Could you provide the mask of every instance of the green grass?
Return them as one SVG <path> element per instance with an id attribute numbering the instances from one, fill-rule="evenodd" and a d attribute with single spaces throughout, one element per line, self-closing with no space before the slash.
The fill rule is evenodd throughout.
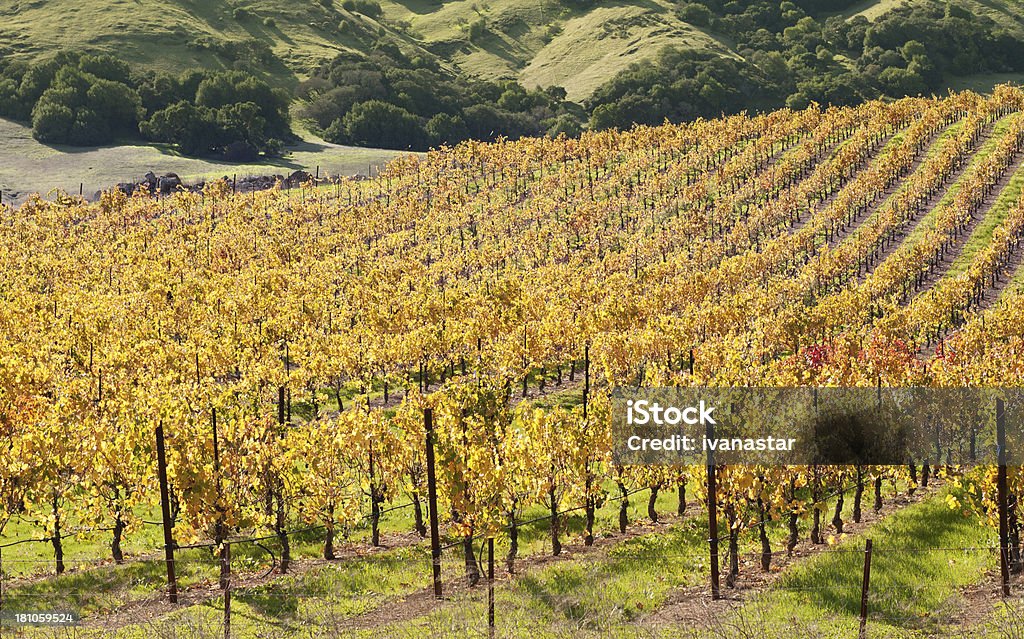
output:
<path id="1" fill-rule="evenodd" d="M 519 568 L 521 573 L 513 582 L 501 577 L 496 590 L 500 626 L 508 637 L 608 637 L 691 636 L 685 627 L 651 623 L 651 616 L 681 587 L 702 587 L 707 578 L 707 523 L 700 515 L 575 557 L 583 519 L 574 514 L 562 536 L 567 557 L 560 561 Z M 360 556 L 327 563 L 254 587 L 239 586 L 232 597 L 232 624 L 237 637 L 306 636 L 312 627 L 331 636 L 377 637 L 474 636 L 485 631 L 485 588 L 450 590 L 462 580 L 461 549 L 450 549 L 444 553 L 443 575 L 451 601 L 438 607 L 429 604 L 395 617 L 388 605 L 409 596 L 429 598 L 428 547 L 424 544 L 374 551 L 363 545 Z M 958 608 L 960 587 L 977 582 L 996 560 L 991 551 L 927 551 L 923 549 L 991 546 L 994 532 L 975 518 L 948 508 L 942 493 L 895 513 L 868 527 L 876 549 L 873 565 L 870 632 L 872 637 L 924 636 L 940 627 L 943 615 Z M 754 626 L 768 638 L 803 628 L 808 636 L 837 637 L 855 634 L 859 601 L 863 538 L 846 536 L 834 549 L 794 563 L 763 596 L 752 598 L 732 613 L 716 613 L 722 628 L 714 627 L 714 636 L 744 636 L 722 630 Z M 164 567 L 158 562 L 120 567 L 107 566 L 8 589 L 8 611 L 43 601 L 89 613 L 110 611 L 133 601 L 158 598 Z M 156 618 L 131 621 L 115 632 L 85 627 L 77 636 L 138 638 L 168 635 L 171 628 L 191 628 L 194 636 L 218 636 L 223 605 L 215 589 L 216 564 L 206 550 L 180 553 L 182 584 L 203 587 L 204 599 Z M 546 520 L 522 527 L 520 557 L 548 554 Z M 597 530 L 606 534 L 615 527 L 618 503 L 610 502 L 598 512 Z M 235 550 L 236 565 L 259 571 L 258 549 L 239 546 Z M 313 534 L 295 542 L 297 554 L 310 558 L 319 551 L 319 538 Z M 410 530 L 409 512 L 396 510 L 385 522 L 385 530 Z M 647 496 L 641 493 L 631 498 L 631 522 L 641 518 Z M 664 491 L 658 501 L 662 514 L 675 509 L 675 491 Z M 741 551 L 746 558 L 756 551 L 756 539 L 748 532 L 741 535 Z M 777 521 L 769 527 L 774 549 L 779 550 L 784 532 Z M 500 574 L 506 541 L 496 541 L 497 566 Z M 372 625 L 352 625 L 356 616 L 374 613 Z M 750 575 L 759 569 L 745 561 L 741 573 Z M 538 506 L 524 515 L 524 519 L 544 512 Z M 845 518 L 849 519 L 853 499 L 847 499 Z"/>
<path id="2" fill-rule="evenodd" d="M 731 44 L 675 16 L 676 3 L 669 0 L 604 0 L 585 6 L 553 0 L 380 0 L 383 14 L 378 20 L 345 10 L 340 1 L 297 3 L 284 0 L 242 0 L 207 2 L 188 0 L 32 0 L 0 6 L 0 51 L 28 59 L 46 56 L 59 49 L 77 49 L 118 54 L 140 66 L 175 73 L 191 67 L 212 68 L 253 67 L 248 59 L 233 60 L 196 44 L 206 41 L 220 45 L 251 41 L 265 42 L 277 59 L 262 70 L 278 85 L 289 87 L 311 74 L 318 64 L 344 51 L 363 51 L 375 41 L 394 43 L 410 56 L 434 57 L 443 65 L 485 78 L 516 77 L 529 86 L 564 86 L 573 100 L 585 99 L 596 87 L 633 62 L 649 58 L 666 45 L 732 55 Z M 1024 34 L 1024 18 L 1012 0 L 963 0 L 968 9 L 990 17 L 1009 30 Z M 911 3 L 936 3 L 940 0 L 865 0 L 838 14 L 848 18 L 861 15 L 873 21 L 893 9 Z M 953 78 L 953 84 L 971 88 L 992 88 L 988 78 Z M 469 23 L 483 18 L 487 34 L 471 42 L 468 33 Z"/>
<path id="3" fill-rule="evenodd" d="M 561 562 L 530 573 L 497 590 L 495 606 L 503 629 L 515 629 L 506 636 L 545 638 L 570 636 L 591 637 L 608 636 L 639 621 L 645 613 L 663 604 L 673 589 L 702 583 L 708 563 L 706 542 L 707 528 L 694 520 L 660 533 L 631 539 L 616 546 L 600 557 L 588 557 Z M 487 606 L 481 596 L 438 609 L 423 617 L 356 634 L 361 637 L 472 636 L 483 629 Z"/>
<path id="4" fill-rule="evenodd" d="M 565 636 L 567 628 L 588 631 L 587 637 L 609 625 L 632 623 L 665 600 L 673 587 L 698 584 L 706 567 L 706 525 L 693 521 L 627 540 L 598 555 L 571 559 L 572 548 L 565 548 L 571 558 L 531 570 L 497 589 L 497 605 L 503 626 L 528 624 L 531 637 Z M 273 586 L 238 593 L 233 602 L 233 625 L 242 636 L 257 636 L 274 630 L 298 636 L 313 624 L 342 626 L 353 615 L 367 612 L 393 599 L 429 588 L 428 562 L 422 551 L 404 550 L 327 567 L 299 578 L 276 582 Z M 482 588 L 457 594 L 453 604 L 435 608 L 433 612 L 398 623 L 387 623 L 386 614 L 380 627 L 341 635 L 375 637 L 470 636 L 486 617 Z M 203 625 L 214 631 L 220 622 L 220 601 L 213 601 L 206 605 L 190 607 L 161 619 L 161 625 Z M 459 558 L 446 552 L 443 574 L 449 585 L 462 578 Z M 124 629 L 118 637 L 140 637 L 146 634 L 145 626 Z M 650 577 L 655 566 L 664 577 Z M 505 550 L 496 544 L 496 556 Z"/>
<path id="5" fill-rule="evenodd" d="M 728 55 L 725 45 L 676 17 L 670 0 L 604 1 L 582 9 L 550 0 L 453 0 L 382 0 L 383 16 L 378 20 L 344 10 L 341 1 L 298 3 L 281 0 L 240 0 L 233 2 L 195 2 L 191 0 L 38 0 L 18 3 L 0 11 L 5 27 L 0 33 L 0 50 L 31 60 L 61 49 L 79 49 L 117 54 L 141 66 L 176 73 L 188 68 L 257 68 L 280 86 L 291 87 L 312 73 L 319 64 L 344 51 L 363 51 L 375 41 L 393 42 L 410 56 L 434 57 L 444 65 L 483 78 L 519 78 L 529 85 L 565 85 L 571 99 L 581 99 L 628 64 L 655 55 L 664 44 L 700 49 L 715 48 Z M 235 61 L 196 44 L 205 41 L 222 45 L 256 40 L 267 44 L 277 59 L 263 68 L 245 59 Z M 469 41 L 468 24 L 482 18 L 487 26 L 485 36 Z M 241 8 L 246 15 L 237 18 L 234 9 Z"/>
<path id="6" fill-rule="evenodd" d="M 1011 274 L 1011 280 L 1003 289 L 996 301 L 1012 302 L 1015 298 L 1014 296 L 1024 294 L 1024 267 L 1018 267 L 1016 271 Z"/>
<path id="7" fill-rule="evenodd" d="M 1017 203 L 1024 188 L 1024 170 L 1018 170 L 1000 194 L 990 210 L 967 240 L 963 248 L 944 277 L 955 277 L 964 272 L 970 265 L 977 253 L 989 245 L 994 231 L 1004 220 L 1012 207 Z"/>
<path id="8" fill-rule="evenodd" d="M 990 137 L 978 148 L 971 154 L 966 167 L 957 181 L 950 185 L 939 202 L 921 218 L 910 231 L 903 243 L 913 243 L 919 241 L 930 230 L 934 228 L 937 211 L 952 203 L 957 194 L 963 186 L 964 180 L 977 165 L 995 150 L 999 140 L 1009 129 L 1011 123 L 1011 119 L 1018 116 L 1010 115 L 996 122 L 992 128 Z"/>
<path id="9" fill-rule="evenodd" d="M 836 14 L 841 16 L 847 19 L 851 19 L 858 16 L 862 16 L 870 21 L 873 21 L 886 13 L 896 8 L 901 7 L 909 3 L 909 0 L 866 0 L 855 4 L 843 11 Z"/>
<path id="10" fill-rule="evenodd" d="M 212 68 L 248 67 L 251 63 L 243 58 L 236 61 L 195 45 L 203 41 L 219 44 L 258 40 L 270 47 L 277 60 L 265 69 L 278 85 L 290 86 L 311 72 L 318 63 L 346 50 L 359 50 L 362 46 L 356 34 L 357 27 L 375 33 L 383 26 L 386 38 L 413 52 L 420 50 L 396 25 L 376 21 L 344 10 L 340 1 L 323 4 L 319 2 L 298 3 L 285 0 L 241 0 L 237 2 L 180 0 L 36 0 L 6 4 L 0 10 L 0 18 L 6 26 L 0 36 L 0 48 L 9 48 L 14 55 L 27 58 L 41 57 L 61 49 L 79 49 L 116 54 L 134 64 L 177 74 L 192 67 Z M 345 34 L 337 29 L 342 21 L 352 25 Z M 242 8 L 247 14 L 236 18 L 235 8 Z"/>
<path id="11" fill-rule="evenodd" d="M 358 556 L 320 564 L 299 575 L 280 577 L 265 585 L 238 592 L 236 612 L 243 618 L 250 615 L 266 626 L 282 623 L 296 629 L 328 611 L 333 619 L 343 619 L 370 611 L 390 601 L 430 587 L 429 548 L 425 541 L 407 547 L 370 549 L 368 525 L 364 523 L 349 535 Z M 134 602 L 157 598 L 165 585 L 165 567 L 155 549 L 160 544 L 158 527 L 148 527 L 139 534 L 127 537 L 125 553 L 143 553 L 148 557 L 143 562 L 137 554 L 120 567 L 106 560 L 108 538 L 93 534 L 64 545 L 70 571 L 60 577 L 38 578 L 53 569 L 52 548 L 44 543 L 23 544 L 6 550 L 3 556 L 8 577 L 32 573 L 38 577 L 30 581 L 8 581 L 5 585 L 5 609 L 38 609 L 40 602 L 89 615 L 113 612 Z M 196 549 L 177 552 L 175 563 L 182 588 L 214 585 L 219 567 L 210 549 Z M 546 519 L 521 526 L 519 540 L 521 558 L 550 554 L 550 537 Z M 267 551 L 254 544 L 238 544 L 231 547 L 235 571 L 262 573 L 270 566 Z M 315 531 L 291 538 L 293 558 L 318 559 L 322 550 L 322 533 Z M 413 531 L 412 509 L 393 510 L 384 516 L 381 527 L 383 534 Z M 581 542 L 585 523 L 581 511 L 566 516 L 560 537 L 567 550 Z M 598 537 L 617 527 L 619 502 L 611 501 L 598 511 L 594 530 Z M 444 553 L 444 580 L 453 582 L 462 580 L 462 548 L 451 548 Z M 629 511 L 630 522 L 646 520 L 647 493 L 632 496 Z M 39 532 L 26 522 L 15 522 L 3 539 L 39 537 Z M 662 514 L 676 511 L 676 491 L 665 490 L 659 495 L 658 510 Z M 180 611 L 174 615 L 201 618 L 215 602 Z M 548 514 L 539 504 L 526 510 L 519 519 L 526 521 Z M 508 550 L 507 538 L 496 541 L 496 557 L 504 558 Z M 281 552 L 275 540 L 262 541 L 262 546 L 279 558 Z M 341 556 L 344 539 L 335 541 Z M 252 608 L 248 614 L 241 611 L 244 605 Z M 19 571 L 18 566 L 34 568 Z"/>
<path id="12" fill-rule="evenodd" d="M 869 637 L 933 636 L 947 627 L 949 615 L 962 605 L 961 589 L 982 579 L 986 571 L 997 565 L 997 555 L 986 547 L 995 545 L 995 532 L 977 518 L 949 508 L 941 494 L 903 510 L 872 527 L 870 534 L 874 545 L 869 602 Z M 757 620 L 766 638 L 794 636 L 845 637 L 856 636 L 859 621 L 864 541 L 861 535 L 848 539 L 834 549 L 793 567 L 771 591 L 733 613 L 732 622 Z M 947 550 L 952 548 L 974 548 L 978 550 Z"/>
<path id="13" fill-rule="evenodd" d="M 995 86 L 1002 84 L 1014 84 L 1018 85 L 1024 83 L 1024 73 L 996 73 L 994 74 L 981 74 L 966 76 L 956 76 L 948 79 L 948 84 L 951 89 L 955 91 L 969 90 L 984 94 L 991 93 Z"/>
<path id="14" fill-rule="evenodd" d="M 31 193 L 47 194 L 56 189 L 77 194 L 82 183 L 86 197 L 119 183 L 137 180 L 150 170 L 160 174 L 173 171 L 189 182 L 232 176 L 279 174 L 286 175 L 300 168 L 312 172 L 319 166 L 322 175 L 367 173 L 370 165 L 378 166 L 402 154 L 398 151 L 340 146 L 327 143 L 307 133 L 303 133 L 304 140 L 288 148 L 285 156 L 257 163 L 240 164 L 181 156 L 164 146 L 136 143 L 120 146 L 94 147 L 65 147 L 45 145 L 32 138 L 30 129 L 21 124 L 0 119 L 0 139 L 3 143 L 0 153 L 0 185 L 5 203 L 23 201 Z"/>
<path id="15" fill-rule="evenodd" d="M 1024 293 L 1024 268 L 1019 268 L 1008 286 L 1005 288 L 1001 297 L 1011 295 L 1010 291 L 1017 293 Z"/>
<path id="16" fill-rule="evenodd" d="M 676 18 L 666 4 L 653 3 L 601 3 L 588 13 L 571 17 L 560 25 L 560 32 L 535 54 L 518 76 L 526 86 L 563 86 L 570 100 L 580 100 L 586 97 L 605 81 L 631 64 L 652 56 L 665 46 L 671 45 L 689 49 L 715 51 L 724 56 L 733 56 L 726 43 L 703 31 Z"/>
<path id="17" fill-rule="evenodd" d="M 623 637 L 688 636 L 691 628 L 653 623 L 649 615 L 662 606 L 679 587 L 702 586 L 707 580 L 707 530 L 704 518 L 696 518 L 666 530 L 620 543 L 603 555 L 577 559 L 545 567 L 498 589 L 496 606 L 505 637 Z M 854 551 L 864 542 L 853 536 L 832 551 L 795 564 L 763 600 L 755 600 L 739 612 L 748 619 L 730 618 L 723 612 L 716 614 L 725 623 L 708 636 L 747 636 L 733 631 L 748 624 L 751 611 L 770 611 L 768 618 L 748 625 L 753 628 L 770 626 L 773 621 L 781 633 L 794 622 L 835 618 L 839 634 L 822 636 L 846 636 L 845 609 L 859 610 L 862 553 Z M 941 610 L 956 593 L 956 587 L 976 581 L 981 570 L 993 562 L 990 552 L 967 554 L 932 553 L 932 558 L 918 559 L 918 554 L 896 555 L 880 550 L 876 558 L 874 627 L 881 627 L 897 615 L 904 626 L 908 623 L 903 612 L 910 611 L 916 625 L 921 614 Z M 979 526 L 977 520 L 949 510 L 941 495 L 899 512 L 869 528 L 879 547 L 950 547 L 991 543 L 991 531 Z M 441 607 L 423 616 L 354 634 L 360 637 L 471 636 L 484 632 L 485 602 L 482 596 L 461 598 L 455 604 Z M 750 533 L 741 536 L 741 553 L 753 553 L 756 547 Z M 783 531 L 775 523 L 769 529 L 777 550 Z M 744 564 L 743 573 L 758 571 L 756 566 Z M 796 602 L 785 598 L 794 594 Z"/>

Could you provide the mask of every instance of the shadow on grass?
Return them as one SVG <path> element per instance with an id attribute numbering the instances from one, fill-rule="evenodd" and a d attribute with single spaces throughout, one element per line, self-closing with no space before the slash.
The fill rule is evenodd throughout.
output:
<path id="1" fill-rule="evenodd" d="M 234 596 L 237 600 L 246 604 L 265 617 L 276 618 L 293 618 L 297 615 L 299 608 L 299 595 L 294 591 L 274 585 L 241 591 Z"/>
<path id="2" fill-rule="evenodd" d="M 706 549 L 707 529 L 700 523 L 692 521 L 664 531 L 623 541 L 598 560 L 587 558 L 557 564 L 520 577 L 515 583 L 511 595 L 517 606 L 546 618 L 567 620 L 578 626 L 592 627 L 596 622 L 605 623 L 614 616 L 625 622 L 635 619 L 643 608 L 641 600 L 648 594 L 639 592 L 637 584 L 650 583 L 651 575 L 662 575 L 657 590 L 665 592 L 674 584 L 685 583 L 703 570 L 699 557 Z"/>
<path id="3" fill-rule="evenodd" d="M 416 577 L 426 585 L 426 563 L 421 556 L 410 550 L 400 550 L 338 561 L 315 568 L 304 574 L 279 579 L 272 583 L 254 588 L 236 591 L 236 598 L 248 605 L 259 614 L 274 618 L 279 617 L 295 619 L 300 615 L 302 600 L 312 598 L 338 601 L 345 608 L 362 608 L 351 604 L 361 599 L 378 599 L 406 586 L 409 590 L 419 586 Z"/>
<path id="4" fill-rule="evenodd" d="M 950 589 L 974 581 L 990 559 L 988 549 L 954 550 L 949 548 L 977 546 L 978 525 L 977 521 L 947 507 L 944 502 L 933 500 L 918 505 L 883 523 L 873 533 L 874 542 L 870 594 L 870 610 L 873 618 L 905 626 L 908 618 L 920 618 L 924 624 L 927 617 L 942 608 L 950 594 Z M 792 572 L 781 584 L 781 589 L 795 591 L 803 602 L 823 610 L 838 611 L 855 617 L 860 611 L 864 554 L 856 549 L 864 542 L 858 541 L 839 547 L 840 552 L 824 555 Z"/>
<path id="5" fill-rule="evenodd" d="M 166 588 L 166 566 L 162 559 L 132 559 L 121 565 L 114 564 L 91 566 L 83 570 L 73 570 L 58 577 L 51 577 L 5 588 L 3 605 L 12 610 L 67 609 L 86 614 L 112 610 L 132 602 L 157 597 Z M 216 562 L 212 557 L 199 551 L 190 551 L 178 555 L 176 565 L 179 588 L 210 578 L 216 574 Z"/>

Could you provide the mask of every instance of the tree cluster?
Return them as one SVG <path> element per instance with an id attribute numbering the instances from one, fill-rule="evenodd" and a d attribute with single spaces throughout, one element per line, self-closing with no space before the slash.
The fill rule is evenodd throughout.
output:
<path id="1" fill-rule="evenodd" d="M 581 107 L 565 100 L 565 91 L 559 88 L 528 90 L 515 81 L 486 82 L 454 77 L 423 58 L 408 59 L 394 47 L 383 47 L 364 58 L 343 54 L 321 67 L 313 77 L 300 85 L 296 94 L 301 101 L 299 116 L 310 119 L 331 142 L 399 149 L 423 150 L 443 144 L 454 144 L 468 139 L 493 140 L 499 137 L 514 139 L 526 136 L 578 134 L 586 115 Z"/>
<path id="2" fill-rule="evenodd" d="M 81 146 L 109 144 L 121 139 L 140 138 L 176 145 L 182 153 L 242 160 L 278 152 L 290 133 L 288 109 L 290 98 L 287 92 L 271 88 L 266 82 L 248 73 L 236 71 L 219 72 L 189 71 L 179 77 L 138 71 L 112 56 L 63 52 L 48 60 L 32 64 L 14 60 L 0 62 L 0 116 L 31 123 L 34 137 L 43 142 Z"/>

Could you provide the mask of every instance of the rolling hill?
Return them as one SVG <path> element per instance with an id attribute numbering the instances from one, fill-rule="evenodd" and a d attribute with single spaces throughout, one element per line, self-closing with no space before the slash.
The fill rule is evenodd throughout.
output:
<path id="1" fill-rule="evenodd" d="M 631 63 L 653 57 L 664 45 L 737 56 L 727 39 L 679 19 L 679 3 L 668 0 L 575 1 L 529 0 L 388 0 L 362 5 L 334 0 L 300 3 L 277 0 L 204 1 L 190 0 L 35 0 L 0 3 L 0 49 L 5 55 L 35 60 L 63 48 L 115 54 L 143 67 L 172 72 L 193 68 L 249 68 L 262 58 L 261 69 L 280 86 L 291 86 L 309 75 L 319 63 L 345 51 L 363 52 L 375 44 L 393 43 L 408 55 L 432 58 L 448 69 L 485 79 L 516 78 L 528 86 L 562 86 L 577 102 L 589 96 L 598 86 Z M 993 18 L 1011 32 L 1024 33 L 1024 15 L 1018 2 L 967 0 L 956 5 Z M 878 0 L 853 4 L 840 15 L 848 19 L 862 15 L 871 21 L 906 3 L 944 5 L 938 0 Z M 482 23 L 482 33 L 470 38 L 472 23 Z"/>
<path id="2" fill-rule="evenodd" d="M 671 1 L 599 2 L 585 8 L 544 0 L 512 0 L 437 2 L 429 0 L 385 1 L 380 4 L 382 15 L 375 17 L 344 8 L 342 2 L 295 3 L 278 0 L 201 2 L 193 0 L 41 0 L 11 3 L 0 11 L 5 27 L 0 37 L 0 45 L 11 55 L 35 59 L 64 48 L 116 54 L 153 69 L 170 72 L 193 67 L 220 69 L 236 65 L 231 47 L 262 41 L 274 55 L 265 70 L 282 85 L 290 85 L 309 74 L 318 63 L 343 51 L 361 51 L 368 44 L 366 35 L 398 45 L 402 50 L 437 58 L 444 66 L 483 78 L 517 77 L 530 86 L 565 86 L 573 99 L 583 99 L 610 75 L 670 44 L 729 53 L 728 44 L 675 17 Z M 483 19 L 487 33 L 470 41 L 469 24 Z"/>

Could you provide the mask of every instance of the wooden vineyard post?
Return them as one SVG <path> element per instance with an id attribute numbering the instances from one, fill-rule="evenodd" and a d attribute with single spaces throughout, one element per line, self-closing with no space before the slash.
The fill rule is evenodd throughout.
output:
<path id="1" fill-rule="evenodd" d="M 432 415 L 432 408 L 427 407 L 424 411 L 426 458 L 428 489 L 428 500 L 433 583 L 434 595 L 436 599 L 442 599 L 441 562 L 441 554 L 439 534 L 434 447 L 434 433 Z"/>
<path id="2" fill-rule="evenodd" d="M 159 424 L 156 429 L 156 435 L 157 455 L 161 502 L 162 520 L 169 601 L 175 605 L 178 601 L 177 586 L 175 572 L 171 514 L 167 474 L 167 468 L 164 439 L 162 424 Z"/>
<path id="3" fill-rule="evenodd" d="M 865 639 L 866 637 L 867 606 L 870 580 L 870 574 L 872 551 L 872 539 L 868 538 L 865 543 L 865 552 L 862 587 L 860 614 L 860 620 L 859 639 Z"/>
<path id="4" fill-rule="evenodd" d="M 583 402 L 583 411 L 584 417 L 586 417 L 589 403 L 590 385 L 590 368 L 589 341 L 584 346 L 584 379 Z"/>
<path id="5" fill-rule="evenodd" d="M 996 418 L 998 457 L 997 488 L 999 520 L 1000 565 L 1002 593 L 1005 598 L 1010 595 L 1009 572 L 1010 547 L 1008 517 L 1008 489 L 1005 423 L 1005 407 L 1002 399 L 996 399 Z"/>
<path id="6" fill-rule="evenodd" d="M 495 637 L 495 605 L 494 582 L 494 540 L 491 536 L 488 540 L 488 567 L 487 571 L 488 585 L 488 621 L 489 637 L 492 639 Z"/>
<path id="7" fill-rule="evenodd" d="M 708 449 L 707 458 L 707 477 L 708 511 L 710 559 L 712 601 L 720 599 L 718 536 L 717 492 L 716 481 L 716 471 L 713 452 Z M 714 439 L 714 427 L 709 422 L 706 426 L 706 436 L 709 441 Z"/>
<path id="8" fill-rule="evenodd" d="M 972 463 L 976 461 L 977 435 L 977 430 L 975 425 L 972 421 L 971 427 L 969 445 L 969 459 Z"/>
<path id="9" fill-rule="evenodd" d="M 217 501 L 216 506 L 218 517 L 216 525 L 217 540 L 222 544 L 220 551 L 221 561 L 220 584 L 221 588 L 226 590 L 228 577 L 229 561 L 226 557 L 229 552 L 228 546 L 225 542 L 226 535 L 226 528 L 224 524 L 224 514 L 222 482 L 216 414 L 216 409 L 211 407 L 211 418 L 213 441 L 214 467 Z"/>
<path id="10" fill-rule="evenodd" d="M 222 549 L 221 556 L 221 571 L 223 578 L 224 618 L 224 639 L 230 639 L 231 625 L 231 601 L 230 578 L 230 560 L 231 555 L 230 544 L 225 542 Z"/>

